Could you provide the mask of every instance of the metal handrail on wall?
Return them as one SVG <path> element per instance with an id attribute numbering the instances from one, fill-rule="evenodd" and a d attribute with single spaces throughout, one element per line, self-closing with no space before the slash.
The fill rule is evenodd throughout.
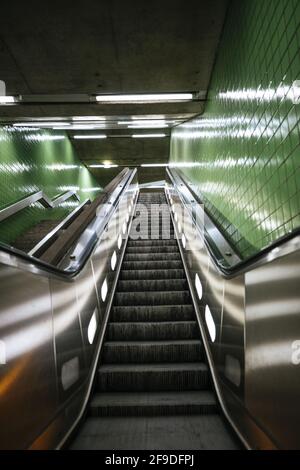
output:
<path id="1" fill-rule="evenodd" d="M 33 204 L 39 201 L 45 208 L 54 208 L 58 206 L 63 202 L 67 200 L 72 197 L 75 197 L 79 202 L 79 198 L 76 192 L 72 190 L 69 190 L 59 195 L 52 199 L 51 199 L 42 191 L 38 191 L 15 202 L 0 210 L 0 222 L 1 222 L 14 215 Z"/>

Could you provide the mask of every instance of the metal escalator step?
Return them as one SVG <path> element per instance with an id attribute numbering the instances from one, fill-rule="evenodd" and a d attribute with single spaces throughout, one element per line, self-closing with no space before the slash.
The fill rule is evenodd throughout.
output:
<path id="1" fill-rule="evenodd" d="M 110 392 L 115 391 L 159 391 L 168 390 L 172 391 L 189 390 L 203 390 L 208 388 L 209 380 L 208 367 L 203 363 L 164 363 L 162 364 L 116 364 L 102 365 L 98 370 L 98 375 L 97 390 Z"/>
<path id="2" fill-rule="evenodd" d="M 124 259 L 126 262 L 129 261 L 159 261 L 157 260 L 164 261 L 181 261 L 181 257 L 179 252 L 178 251 L 174 251 L 170 253 L 129 253 L 125 253 Z"/>
<path id="3" fill-rule="evenodd" d="M 187 391 L 183 392 L 172 392 L 132 393 L 128 392 L 124 393 L 99 393 L 95 394 L 90 404 L 89 411 L 89 415 L 94 417 L 115 416 L 148 416 L 171 415 L 210 414 L 216 413 L 218 409 L 217 403 L 214 394 L 210 391 Z"/>
<path id="4" fill-rule="evenodd" d="M 170 253 L 179 252 L 177 247 L 173 245 L 168 246 L 168 245 L 159 246 L 159 245 L 154 248 L 152 247 L 154 246 L 140 246 L 142 247 L 136 246 L 128 246 L 126 250 L 126 253 L 135 253 L 140 254 L 140 253 L 144 254 L 149 253 L 153 253 L 153 249 L 157 253 Z"/>
<path id="5" fill-rule="evenodd" d="M 174 340 L 170 341 L 108 341 L 104 344 L 103 359 L 103 364 L 136 364 L 159 363 L 163 363 L 194 362 L 203 360 L 203 348 L 200 340 Z"/>
<path id="6" fill-rule="evenodd" d="M 151 260 L 147 261 L 143 260 L 139 261 L 138 259 L 134 261 L 123 261 L 122 270 L 157 270 L 162 269 L 166 270 L 171 269 L 183 269 L 182 260 Z"/>
<path id="7" fill-rule="evenodd" d="M 177 248 L 177 241 L 173 239 L 171 240 L 132 240 L 129 238 L 128 242 L 127 247 L 131 247 L 138 246 L 136 247 L 148 246 L 152 246 L 154 250 L 155 248 L 153 247 L 160 246 L 176 246 Z"/>
<path id="8" fill-rule="evenodd" d="M 118 293 L 122 292 L 126 293 L 127 292 L 167 291 L 183 291 L 188 289 L 188 284 L 186 279 L 151 279 L 145 280 L 139 279 L 137 280 L 119 280 L 117 287 L 117 291 Z"/>
<path id="9" fill-rule="evenodd" d="M 185 279 L 185 273 L 183 269 L 156 269 L 128 270 L 122 269 L 120 275 L 119 279 L 124 281 L 131 280 L 149 280 L 153 279 L 157 280 L 162 279 Z"/>
<path id="10" fill-rule="evenodd" d="M 175 305 L 131 306 L 114 306 L 112 309 L 111 318 L 111 322 L 135 322 L 133 321 L 141 322 L 150 321 L 154 322 L 163 321 L 179 321 L 177 320 L 187 321 L 195 319 L 195 313 L 192 304 L 188 304 L 186 305 Z"/>
<path id="11" fill-rule="evenodd" d="M 190 292 L 187 290 L 183 291 L 175 291 L 135 292 L 116 292 L 115 297 L 115 301 L 114 305 L 119 306 L 123 306 L 130 305 L 134 306 L 141 305 L 178 305 L 191 304 L 191 299 Z"/>
<path id="12" fill-rule="evenodd" d="M 111 322 L 108 326 L 107 339 L 110 341 L 147 341 L 154 340 L 158 341 L 163 340 L 182 340 L 195 339 L 199 338 L 199 328 L 196 321 L 151 322 Z"/>

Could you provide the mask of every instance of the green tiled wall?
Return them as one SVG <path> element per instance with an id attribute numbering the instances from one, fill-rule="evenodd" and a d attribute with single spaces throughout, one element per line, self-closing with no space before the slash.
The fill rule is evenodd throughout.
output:
<path id="1" fill-rule="evenodd" d="M 93 199 L 101 189 L 99 184 L 77 157 L 71 143 L 66 135 L 61 131 L 32 130 L 23 128 L 18 129 L 11 127 L 1 127 L 0 132 L 0 209 L 34 192 L 42 190 L 51 198 L 72 188 L 77 191 L 81 201 L 87 198 Z M 11 244 L 22 233 L 40 221 L 52 219 L 60 219 L 65 216 L 79 204 L 74 197 L 62 203 L 59 207 L 52 209 L 45 209 L 39 202 L 28 208 L 0 223 L 0 242 Z"/>
<path id="2" fill-rule="evenodd" d="M 234 0 L 230 4 L 208 95 L 208 101 L 203 115 L 176 128 L 172 133 L 170 161 L 188 165 L 182 170 L 193 184 L 212 216 L 243 257 L 248 257 L 300 226 L 300 104 L 296 104 L 295 95 L 298 91 L 293 84 L 295 80 L 300 80 L 300 0 Z"/>

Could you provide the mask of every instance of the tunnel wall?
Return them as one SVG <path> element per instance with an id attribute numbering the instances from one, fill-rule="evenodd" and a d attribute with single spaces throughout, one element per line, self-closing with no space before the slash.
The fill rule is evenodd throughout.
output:
<path id="1" fill-rule="evenodd" d="M 101 189 L 99 183 L 79 160 L 66 134 L 61 131 L 29 130 L 8 127 L 0 129 L 0 210 L 5 207 L 39 190 L 43 190 L 48 197 L 52 198 L 68 190 L 76 190 L 82 202 L 87 198 L 93 199 Z M 60 220 L 64 217 L 80 203 L 75 198 L 71 198 L 53 209 L 45 209 L 41 204 L 37 203 L 0 223 L 0 241 L 10 244 L 24 232 L 40 221 L 54 219 Z"/>
<path id="2" fill-rule="evenodd" d="M 300 226 L 300 104 L 296 104 L 294 82 L 300 79 L 300 2 L 296 0 L 232 0 L 229 7 L 208 94 L 208 101 L 203 115 L 177 127 L 172 133 L 170 153 L 170 160 L 185 165 L 182 169 L 185 175 L 195 186 L 197 192 L 213 219 L 243 257 L 248 257 Z"/>

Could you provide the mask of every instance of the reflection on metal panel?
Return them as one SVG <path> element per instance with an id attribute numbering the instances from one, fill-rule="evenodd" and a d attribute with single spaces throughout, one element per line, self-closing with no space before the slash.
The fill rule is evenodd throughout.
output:
<path id="1" fill-rule="evenodd" d="M 300 339 L 300 292 L 299 288 L 300 268 L 300 253 L 298 252 L 279 260 L 275 260 L 268 264 L 246 274 L 246 376 L 246 404 L 248 408 L 264 428 L 271 430 L 273 438 L 280 448 L 300 448 L 300 439 L 298 430 L 300 419 L 299 397 L 300 393 L 300 374 L 298 362 L 294 360 L 297 354 L 297 343 Z"/>
<path id="2" fill-rule="evenodd" d="M 299 289 L 300 263 L 299 236 L 285 242 L 245 268 L 240 269 L 237 273 L 226 276 L 218 268 L 213 248 L 206 243 L 205 236 L 201 239 L 201 230 L 196 240 L 193 236 L 193 219 L 185 221 L 180 217 L 179 205 L 188 202 L 181 199 L 182 188 L 178 189 L 175 181 L 170 179 L 167 183 L 166 194 L 171 208 L 177 206 L 178 222 L 174 218 L 176 235 L 180 239 L 178 224 L 187 236 L 187 245 L 185 250 L 179 245 L 194 303 L 216 389 L 223 411 L 235 429 L 248 447 L 269 449 L 276 448 L 300 448 L 300 441 L 297 427 L 300 420 L 300 409 L 298 402 L 300 391 L 299 367 L 300 361 L 300 293 Z M 207 316 L 208 306 L 211 316 Z"/>
<path id="3" fill-rule="evenodd" d="M 9 262 L 11 267 L 0 263 L 0 296 L 1 300 L 0 321 L 0 447 L 7 449 L 24 449 L 29 447 L 36 449 L 54 448 L 63 441 L 82 413 L 92 384 L 105 327 L 109 312 L 109 304 L 125 245 L 119 250 L 117 244 L 119 232 L 112 229 L 113 225 L 109 223 L 110 238 L 100 237 L 98 243 L 90 257 L 77 275 L 73 277 L 63 277 L 37 266 L 33 262 L 11 255 L 1 257 L 1 263 Z M 135 205 L 138 189 L 135 179 L 126 186 L 112 219 L 121 213 L 121 225 L 125 221 L 129 205 Z M 104 303 L 101 298 L 101 286 L 106 278 L 107 294 Z M 118 255 L 114 271 L 111 266 L 111 257 L 115 251 Z M 90 324 L 93 317 L 92 331 Z"/>

